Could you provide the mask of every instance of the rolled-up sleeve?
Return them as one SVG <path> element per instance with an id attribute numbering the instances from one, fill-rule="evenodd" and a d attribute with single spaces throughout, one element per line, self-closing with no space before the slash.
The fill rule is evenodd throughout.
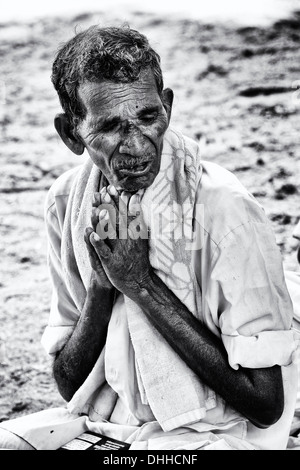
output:
<path id="1" fill-rule="evenodd" d="M 48 323 L 42 335 L 41 342 L 44 348 L 49 355 L 54 355 L 61 350 L 74 329 L 79 317 L 79 312 L 74 303 L 68 291 L 64 278 L 60 255 L 61 251 L 61 233 L 62 223 L 56 209 L 56 203 L 51 204 L 46 201 L 45 216 L 46 228 L 48 240 L 48 263 L 52 285 L 52 294 L 51 305 Z"/>
<path id="2" fill-rule="evenodd" d="M 292 327 L 293 309 L 284 278 L 281 255 L 270 224 L 255 221 L 242 224 L 225 236 L 216 249 L 212 265 L 211 278 L 211 283 L 215 286 L 214 291 L 223 297 L 219 304 L 223 306 L 218 313 L 221 337 L 227 352 L 230 366 L 236 370 L 240 366 L 248 368 L 260 368 L 269 367 L 277 364 L 281 366 L 289 365 L 293 361 L 293 356 L 298 344 L 298 338 Z"/>

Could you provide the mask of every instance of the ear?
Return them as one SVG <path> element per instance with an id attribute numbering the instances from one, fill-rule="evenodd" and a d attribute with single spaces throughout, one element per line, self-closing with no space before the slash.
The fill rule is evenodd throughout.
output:
<path id="1" fill-rule="evenodd" d="M 162 95 L 162 100 L 164 107 L 166 110 L 168 116 L 168 120 L 170 123 L 172 108 L 174 96 L 173 90 L 169 88 L 167 88 L 163 90 Z"/>
<path id="2" fill-rule="evenodd" d="M 84 147 L 83 143 L 79 140 L 77 136 L 75 136 L 71 125 L 68 118 L 67 118 L 66 114 L 57 114 L 54 120 L 54 124 L 55 128 L 62 140 L 65 144 L 71 151 L 77 155 L 82 155 L 84 151 Z"/>

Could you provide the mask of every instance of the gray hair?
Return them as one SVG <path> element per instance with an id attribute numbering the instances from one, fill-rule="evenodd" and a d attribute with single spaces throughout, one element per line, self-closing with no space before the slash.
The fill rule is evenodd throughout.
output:
<path id="1" fill-rule="evenodd" d="M 78 122 L 85 117 L 85 110 L 77 94 L 78 86 L 86 80 L 91 81 L 110 80 L 117 83 L 126 83 L 138 80 L 142 71 L 150 66 L 156 82 L 158 92 L 161 96 L 163 88 L 163 80 L 160 62 L 160 57 L 151 47 L 147 38 L 142 34 L 128 26 L 116 27 L 101 27 L 94 25 L 76 35 L 59 49 L 53 64 L 51 79 L 58 94 L 61 105 L 71 124 L 75 127 Z"/>

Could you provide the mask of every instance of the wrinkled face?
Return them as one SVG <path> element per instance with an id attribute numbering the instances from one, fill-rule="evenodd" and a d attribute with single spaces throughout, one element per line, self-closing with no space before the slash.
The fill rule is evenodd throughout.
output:
<path id="1" fill-rule="evenodd" d="M 78 126 L 77 131 L 94 163 L 99 167 L 108 181 L 118 189 L 133 192 L 151 185 L 159 171 L 163 142 L 163 138 L 169 123 L 169 116 L 158 93 L 153 74 L 144 72 L 138 81 L 130 83 L 116 83 L 104 80 L 100 82 L 84 82 L 79 88 L 79 96 L 86 109 L 86 116 Z"/>

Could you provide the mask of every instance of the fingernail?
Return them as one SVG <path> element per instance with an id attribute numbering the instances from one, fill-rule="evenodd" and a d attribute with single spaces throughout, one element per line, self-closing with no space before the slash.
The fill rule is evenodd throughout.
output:
<path id="1" fill-rule="evenodd" d="M 101 219 L 105 218 L 108 212 L 106 209 L 102 209 L 99 214 L 99 219 Z"/>
<path id="2" fill-rule="evenodd" d="M 93 234 L 93 239 L 98 242 L 99 240 L 100 242 L 100 237 L 99 236 L 96 232 L 93 232 L 92 236 Z"/>
<path id="3" fill-rule="evenodd" d="M 103 198 L 104 202 L 110 203 L 111 201 L 111 196 L 107 193 L 106 193 Z"/>
<path id="4" fill-rule="evenodd" d="M 134 200 L 136 204 L 139 204 L 141 199 L 141 198 L 140 194 L 137 193 L 134 195 L 135 199 Z"/>
<path id="5" fill-rule="evenodd" d="M 113 196 L 117 196 L 118 194 L 117 190 L 113 185 L 109 185 L 107 189 L 110 195 Z"/>
<path id="6" fill-rule="evenodd" d="M 121 197 L 121 199 L 124 203 L 125 204 L 127 205 L 129 197 L 130 197 L 130 193 L 123 191 L 121 194 L 120 199 Z"/>
<path id="7" fill-rule="evenodd" d="M 100 194 L 103 195 L 106 193 L 107 189 L 105 186 L 101 189 Z"/>
<path id="8" fill-rule="evenodd" d="M 93 218 L 98 217 L 99 213 L 99 208 L 97 207 L 92 207 L 92 216 Z"/>
<path id="9" fill-rule="evenodd" d="M 136 194 L 135 194 L 130 198 L 129 203 L 129 207 L 131 207 L 137 204 L 138 202 L 138 200 Z"/>
<path id="10" fill-rule="evenodd" d="M 130 199 L 129 201 L 128 208 L 128 214 L 132 216 L 135 216 L 139 210 L 140 209 L 139 202 L 139 195 L 134 194 Z"/>

